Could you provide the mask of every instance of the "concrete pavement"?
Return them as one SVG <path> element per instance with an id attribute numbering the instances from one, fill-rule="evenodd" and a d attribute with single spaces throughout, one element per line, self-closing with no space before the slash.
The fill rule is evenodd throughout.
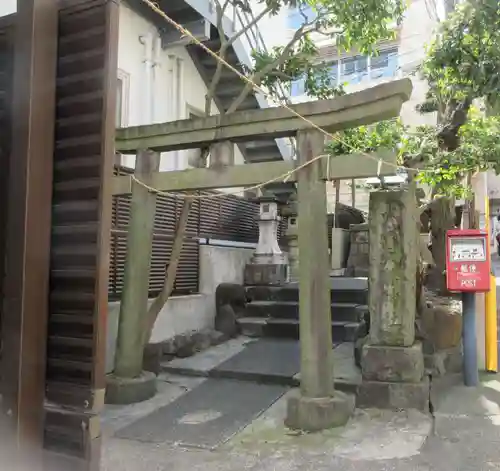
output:
<path id="1" fill-rule="evenodd" d="M 217 471 L 231 470 L 280 471 L 345 471 L 354 470 L 365 471 L 399 470 L 474 471 L 500 469 L 500 375 L 483 376 L 480 388 L 453 387 L 443 401 L 437 405 L 433 416 L 411 411 L 390 412 L 374 410 L 358 411 L 346 427 L 318 434 L 298 434 L 287 431 L 282 425 L 286 395 L 275 403 L 268 411 L 228 442 L 214 451 L 182 448 L 171 444 L 152 444 L 114 438 L 114 432 L 162 404 L 170 402 L 204 380 L 197 378 L 164 377 L 164 382 L 155 404 L 145 404 L 107 411 L 102 471 L 109 471 Z"/>
<path id="2" fill-rule="evenodd" d="M 256 420 L 215 451 L 187 448 L 165 443 L 147 443 L 116 438 L 115 433 L 137 420 L 174 401 L 202 383 L 207 378 L 192 378 L 164 374 L 160 375 L 159 394 L 150 401 L 126 407 L 107 407 L 105 415 L 102 471 L 239 471 L 243 470 L 260 471 L 477 471 L 500 470 L 500 375 L 482 375 L 480 388 L 469 388 L 459 385 L 449 389 L 445 398 L 439 403 L 434 402 L 433 416 L 414 411 L 389 412 L 376 410 L 358 411 L 346 427 L 317 434 L 303 435 L 289 432 L 282 425 L 285 414 L 286 394 Z M 492 262 L 497 281 L 497 292 L 500 287 L 500 257 L 493 255 Z M 197 416 L 210 419 L 212 411 L 202 410 Z M 500 292 L 496 298 L 500 303 Z"/>

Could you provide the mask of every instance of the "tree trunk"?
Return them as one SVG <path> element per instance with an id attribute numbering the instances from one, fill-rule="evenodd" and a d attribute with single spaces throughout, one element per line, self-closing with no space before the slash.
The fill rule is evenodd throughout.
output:
<path id="1" fill-rule="evenodd" d="M 428 285 L 430 288 L 444 294 L 447 293 L 445 272 L 446 266 L 446 232 L 455 227 L 455 222 L 454 199 L 446 197 L 438 197 L 431 204 L 431 220 L 432 254 L 434 259 L 435 265 L 429 272 Z"/>

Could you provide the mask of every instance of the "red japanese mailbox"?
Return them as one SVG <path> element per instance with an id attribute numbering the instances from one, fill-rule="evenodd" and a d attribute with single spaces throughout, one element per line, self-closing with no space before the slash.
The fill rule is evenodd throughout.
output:
<path id="1" fill-rule="evenodd" d="M 487 247 L 488 239 L 486 231 L 473 229 L 466 230 L 448 230 L 446 236 L 446 264 L 447 286 L 448 290 L 454 292 L 485 292 L 489 291 L 490 285 L 490 264 L 489 255 Z"/>

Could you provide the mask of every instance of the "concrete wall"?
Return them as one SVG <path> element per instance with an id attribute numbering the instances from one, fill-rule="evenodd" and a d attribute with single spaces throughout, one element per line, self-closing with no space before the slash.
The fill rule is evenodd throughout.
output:
<path id="1" fill-rule="evenodd" d="M 243 283 L 243 268 L 253 254 L 253 249 L 249 248 L 217 247 L 219 246 L 200 245 L 200 294 L 172 297 L 160 313 L 152 334 L 151 343 L 160 342 L 186 332 L 208 328 L 213 328 L 215 317 L 215 289 L 222 282 Z M 108 373 L 113 370 L 117 336 L 120 302 L 113 302 L 109 304 L 108 319 L 106 369 Z"/>
<path id="2" fill-rule="evenodd" d="M 122 1 L 120 8 L 118 65 L 118 76 L 123 82 L 121 127 L 172 121 L 189 118 L 190 113 L 204 114 L 206 87 L 195 66 L 184 47 L 174 47 L 164 50 L 160 47 L 160 40 L 156 27 L 138 14 Z M 178 151 L 162 154 L 160 169 L 162 171 L 186 169 L 189 151 Z M 236 147 L 235 152 L 235 163 L 243 163 L 243 157 Z M 132 167 L 135 160 L 133 156 L 129 156 L 124 160 L 124 164 Z M 212 114 L 219 114 L 216 106 L 212 102 Z"/>

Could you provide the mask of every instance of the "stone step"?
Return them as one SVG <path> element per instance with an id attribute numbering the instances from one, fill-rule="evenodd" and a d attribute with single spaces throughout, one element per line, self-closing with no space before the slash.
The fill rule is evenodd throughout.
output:
<path id="1" fill-rule="evenodd" d="M 368 304 L 368 283 L 366 278 L 332 277 L 331 279 L 331 301 L 334 303 L 345 303 Z M 249 301 L 298 301 L 299 297 L 298 283 L 289 283 L 282 286 L 246 286 L 245 289 L 247 297 Z"/>
<path id="2" fill-rule="evenodd" d="M 296 387 L 300 386 L 300 346 L 297 340 L 269 339 L 249 339 L 245 337 L 240 337 L 198 353 L 188 358 L 179 358 L 162 362 L 161 370 L 166 373 L 185 376 L 232 379 Z M 359 371 L 354 364 L 352 343 L 340 343 L 333 347 L 334 366 L 333 373 L 336 389 L 355 394 L 362 378 Z"/>
<path id="3" fill-rule="evenodd" d="M 252 301 L 245 306 L 245 317 L 257 317 L 281 319 L 299 319 L 299 303 L 296 301 Z M 355 303 L 331 303 L 332 320 L 339 321 L 358 322 L 363 319 L 365 314 L 368 310 L 368 306 Z"/>
<path id="4" fill-rule="evenodd" d="M 284 319 L 256 317 L 243 317 L 237 320 L 242 334 L 249 337 L 265 337 L 299 339 L 299 319 Z M 356 322 L 340 321 L 332 321 L 332 340 L 334 343 L 345 342 L 353 342 L 359 337 L 363 337 L 367 334 L 365 321 Z"/>

